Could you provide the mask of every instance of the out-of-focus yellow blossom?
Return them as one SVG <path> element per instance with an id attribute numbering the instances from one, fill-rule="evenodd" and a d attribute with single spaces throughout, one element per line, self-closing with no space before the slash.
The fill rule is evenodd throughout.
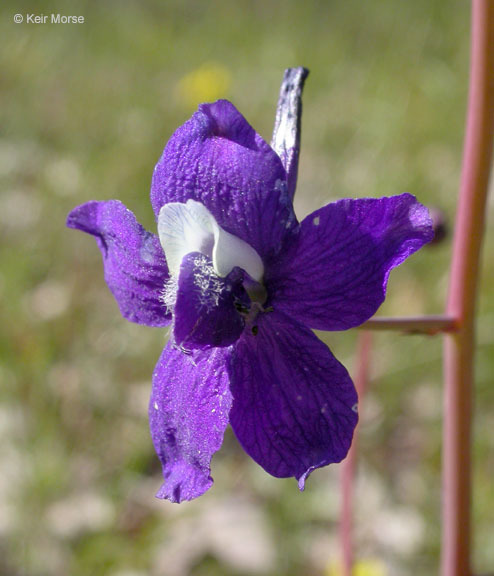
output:
<path id="1" fill-rule="evenodd" d="M 209 102 L 226 97 L 231 83 L 231 76 L 229 70 L 225 67 L 218 63 L 212 62 L 207 62 L 181 78 L 177 86 L 177 97 L 181 104 L 187 107 L 191 107 L 195 108 L 199 103 L 205 102 Z"/>
<path id="2" fill-rule="evenodd" d="M 355 562 L 352 573 L 352 576 L 387 576 L 388 572 L 384 564 L 380 561 L 376 559 L 364 559 Z M 331 563 L 326 570 L 326 576 L 343 576 L 343 570 L 340 563 Z"/>

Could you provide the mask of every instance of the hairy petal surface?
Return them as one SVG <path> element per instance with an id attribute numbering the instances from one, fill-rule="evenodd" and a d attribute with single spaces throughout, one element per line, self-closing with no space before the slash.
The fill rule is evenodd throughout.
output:
<path id="1" fill-rule="evenodd" d="M 248 243 L 265 261 L 278 252 L 288 232 L 297 226 L 290 197 L 287 190 L 286 173 L 279 158 L 266 142 L 259 136 L 230 102 L 222 100 L 212 104 L 202 104 L 192 118 L 176 131 L 168 143 L 155 169 L 151 190 L 151 200 L 157 219 L 163 205 L 173 202 L 186 203 L 188 199 L 201 202 L 212 214 L 220 227 Z"/>
<path id="2" fill-rule="evenodd" d="M 234 399 L 230 419 L 234 432 L 247 453 L 269 473 L 277 477 L 297 477 L 301 491 L 307 477 L 314 469 L 342 460 L 347 454 L 358 418 L 356 409 L 357 395 L 347 371 L 335 358 L 327 347 L 311 331 L 277 311 L 259 316 L 256 330 L 247 330 L 236 345 L 230 368 L 231 388 Z"/>
<path id="3" fill-rule="evenodd" d="M 68 214 L 67 226 L 90 234 L 95 237 L 103 257 L 105 279 L 119 306 L 122 315 L 130 321 L 151 326 L 163 326 L 169 323 L 171 317 L 162 301 L 162 292 L 168 277 L 168 270 L 163 251 L 157 236 L 146 231 L 137 221 L 133 213 L 120 202 L 115 200 L 108 201 L 92 201 L 77 207 Z"/>
<path id="4" fill-rule="evenodd" d="M 201 495 L 211 487 L 213 480 L 210 475 L 210 466 L 211 456 L 221 447 L 231 405 L 231 398 L 227 368 L 232 348 L 217 348 L 210 351 L 197 351 L 191 354 L 185 354 L 168 343 L 161 356 L 153 376 L 153 385 L 149 408 L 150 429 L 155 449 L 161 461 L 164 481 L 156 497 L 176 502 L 193 499 Z"/>
<path id="5" fill-rule="evenodd" d="M 195 252 L 185 256 L 182 262 L 179 275 L 176 301 L 174 309 L 174 315 L 173 334 L 176 344 L 182 348 L 187 349 L 228 346 L 237 340 L 242 332 L 245 324 L 244 319 L 237 311 L 236 304 L 248 307 L 250 301 L 242 285 L 243 274 L 237 267 L 225 278 L 219 277 L 214 270 L 211 259 L 202 254 Z"/>
<path id="6" fill-rule="evenodd" d="M 397 196 L 374 199 L 345 199 L 326 206 L 309 215 L 301 224 L 299 237 L 293 240 L 280 261 L 271 267 L 267 284 L 273 306 L 314 329 L 329 330 L 343 330 L 362 324 L 374 314 L 385 299 L 387 281 L 390 271 L 433 238 L 432 223 L 427 210 L 410 193 Z"/>

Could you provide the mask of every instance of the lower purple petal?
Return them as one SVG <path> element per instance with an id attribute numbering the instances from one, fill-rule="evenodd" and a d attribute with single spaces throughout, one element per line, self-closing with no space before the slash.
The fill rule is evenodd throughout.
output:
<path id="1" fill-rule="evenodd" d="M 137 221 L 133 213 L 118 201 L 113 200 L 104 202 L 92 201 L 77 207 L 68 215 L 67 226 L 95 236 L 103 258 L 105 279 L 119 306 L 122 315 L 130 321 L 151 326 L 163 326 L 169 323 L 171 317 L 162 301 L 162 292 L 168 277 L 168 270 L 163 252 L 158 237 L 146 231 Z"/>
<path id="2" fill-rule="evenodd" d="M 314 329 L 329 330 L 343 330 L 362 324 L 375 313 L 384 300 L 389 272 L 433 238 L 432 223 L 427 210 L 410 193 L 394 197 L 374 199 L 342 200 L 326 206 L 309 215 L 301 224 L 299 237 L 294 240 L 278 263 L 271 268 L 267 282 L 273 306 Z"/>
<path id="3" fill-rule="evenodd" d="M 153 385 L 149 408 L 150 428 L 154 446 L 162 464 L 164 481 L 156 497 L 176 502 L 194 499 L 209 489 L 213 483 L 210 473 L 210 465 L 211 457 L 221 446 L 232 402 L 227 367 L 231 353 L 231 348 L 216 348 L 209 351 L 198 351 L 187 355 L 169 343 L 163 352 L 153 375 Z"/>
<path id="4" fill-rule="evenodd" d="M 256 326 L 246 330 L 236 346 L 231 365 L 231 387 L 234 400 L 230 416 L 230 422 L 237 437 L 247 453 L 269 473 L 277 477 L 297 477 L 301 491 L 307 477 L 314 469 L 342 460 L 349 450 L 357 420 L 357 394 L 346 369 L 337 361 L 328 348 L 311 331 L 277 311 L 259 316 Z"/>
<path id="5" fill-rule="evenodd" d="M 186 349 L 229 346 L 238 339 L 244 328 L 244 319 L 237 311 L 235 305 L 250 302 L 242 285 L 243 275 L 239 269 L 235 269 L 225 278 L 219 277 L 214 271 L 211 259 L 201 253 L 190 253 L 184 257 L 180 269 L 174 313 L 173 333 L 176 345 Z"/>

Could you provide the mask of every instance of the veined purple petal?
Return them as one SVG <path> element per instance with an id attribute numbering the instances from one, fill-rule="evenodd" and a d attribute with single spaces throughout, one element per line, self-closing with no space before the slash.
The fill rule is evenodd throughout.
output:
<path id="1" fill-rule="evenodd" d="M 228 417 L 231 406 L 231 397 L 227 367 L 231 353 L 231 348 L 216 348 L 209 351 L 196 351 L 191 354 L 185 354 L 169 343 L 163 352 L 153 374 L 153 386 L 149 408 L 150 427 L 154 446 L 162 464 L 164 481 L 156 497 L 176 502 L 194 499 L 209 489 L 213 483 L 210 473 L 210 463 L 212 455 L 220 448 L 228 421 Z"/>
<path id="2" fill-rule="evenodd" d="M 174 312 L 173 334 L 176 344 L 182 348 L 187 349 L 228 346 L 237 340 L 242 332 L 245 324 L 244 319 L 238 312 L 236 306 L 240 305 L 247 306 L 250 301 L 242 285 L 243 274 L 237 267 L 225 278 L 221 278 L 215 273 L 211 259 L 202 254 L 195 252 L 185 256 L 181 265 L 178 281 L 178 286 Z"/>
<path id="3" fill-rule="evenodd" d="M 427 210 L 410 193 L 393 197 L 376 199 L 345 199 L 326 206 L 314 212 L 302 221 L 299 237 L 294 240 L 278 263 L 271 267 L 267 284 L 273 306 L 314 329 L 329 330 L 343 330 L 362 324 L 375 313 L 384 300 L 389 272 L 433 238 L 432 223 Z"/>
<path id="4" fill-rule="evenodd" d="M 151 326 L 163 326 L 169 323 L 171 317 L 161 299 L 164 286 L 168 278 L 168 271 L 164 255 L 158 237 L 146 231 L 137 221 L 133 213 L 118 201 L 112 200 L 104 202 L 92 201 L 77 207 L 68 214 L 67 226 L 95 236 L 103 257 L 105 279 L 119 306 L 122 315 L 130 321 Z"/>
<path id="5" fill-rule="evenodd" d="M 287 188 L 286 173 L 279 158 L 266 142 L 259 136 L 230 102 L 221 100 L 211 104 L 203 104 L 190 120 L 177 130 L 168 143 L 155 169 L 151 191 L 151 200 L 157 219 L 162 206 L 171 202 L 185 202 L 190 199 L 198 201 L 205 205 L 223 229 L 247 242 L 265 260 L 279 251 L 287 233 L 297 225 Z"/>
<path id="6" fill-rule="evenodd" d="M 334 357 L 327 346 L 309 330 L 283 314 L 274 311 L 259 316 L 256 330 L 246 330 L 236 345 L 231 364 L 231 388 L 234 399 L 230 419 L 234 432 L 247 453 L 269 473 L 277 477 L 297 477 L 301 491 L 307 477 L 314 469 L 342 460 L 347 454 L 358 418 L 356 409 L 357 395 L 347 371 Z"/>

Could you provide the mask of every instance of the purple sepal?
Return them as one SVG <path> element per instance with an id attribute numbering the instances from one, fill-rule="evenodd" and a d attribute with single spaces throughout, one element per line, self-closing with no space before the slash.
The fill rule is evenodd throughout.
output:
<path id="1" fill-rule="evenodd" d="M 163 252 L 158 237 L 146 231 L 137 221 L 133 213 L 120 202 L 115 200 L 105 201 L 92 201 L 77 207 L 68 214 L 67 226 L 95 236 L 103 257 L 105 279 L 119 306 L 122 315 L 130 321 L 151 326 L 165 326 L 172 320 L 162 301 L 162 292 L 168 277 L 168 270 Z"/>
<path id="2" fill-rule="evenodd" d="M 246 452 L 268 472 L 277 477 L 297 477 L 301 491 L 307 477 L 314 469 L 342 460 L 348 452 L 357 420 L 357 395 L 353 384 L 346 370 L 335 358 L 327 347 L 310 330 L 281 313 L 274 311 L 260 316 L 255 327 L 247 328 L 235 347 L 230 370 L 231 388 L 234 400 L 229 419 L 236 435 Z"/>
<path id="3" fill-rule="evenodd" d="M 287 186 L 287 176 L 280 159 L 265 141 L 260 137 L 231 103 L 223 99 L 211 104 L 202 104 L 192 118 L 177 130 L 168 143 L 154 171 L 151 190 L 151 201 L 157 218 L 162 205 L 171 202 L 185 203 L 189 198 L 203 203 L 213 215 L 222 228 L 247 242 L 265 260 L 279 252 L 286 236 L 297 224 Z"/>
<path id="4" fill-rule="evenodd" d="M 209 351 L 196 351 L 191 354 L 185 354 L 169 343 L 164 350 L 153 374 L 153 385 L 149 408 L 150 429 L 155 449 L 162 464 L 164 481 L 156 497 L 176 502 L 194 499 L 202 494 L 211 487 L 213 480 L 210 475 L 210 463 L 212 455 L 220 448 L 228 421 L 228 417 L 232 402 L 227 367 L 231 353 L 231 348 L 216 348 Z"/>
<path id="5" fill-rule="evenodd" d="M 390 271 L 432 239 L 433 235 L 432 224 L 427 208 L 422 205 L 410 194 L 403 194 L 398 196 L 375 199 L 344 199 L 328 205 L 312 213 L 301 223 L 299 236 L 293 240 L 281 259 L 270 270 L 266 282 L 273 306 L 314 329 L 329 330 L 343 330 L 360 325 L 373 315 L 385 299 L 387 281 Z"/>

